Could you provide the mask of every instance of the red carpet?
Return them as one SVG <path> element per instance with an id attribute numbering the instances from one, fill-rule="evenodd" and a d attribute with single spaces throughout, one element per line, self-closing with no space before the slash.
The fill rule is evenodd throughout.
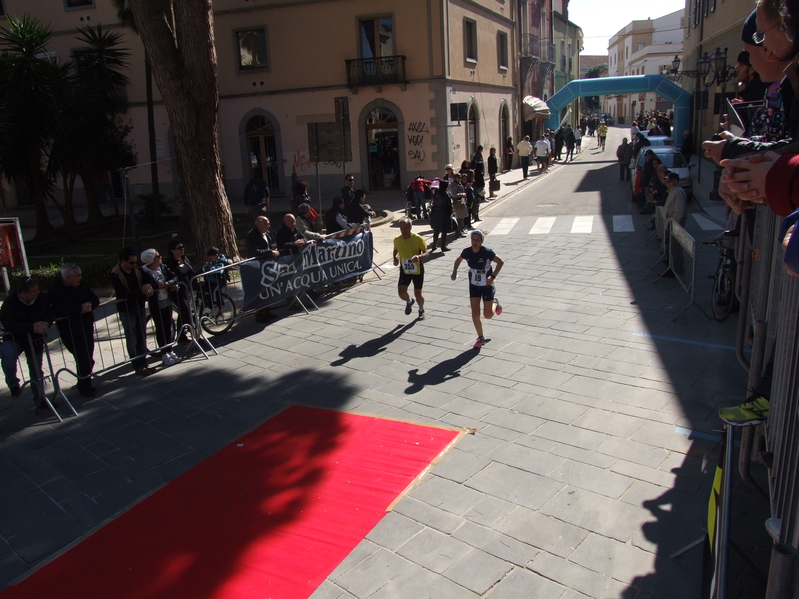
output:
<path id="1" fill-rule="evenodd" d="M 173 481 L 17 585 L 0 592 L 0 599 L 57 597 L 61 599 L 196 599 L 307 598 L 378 522 L 391 502 L 458 436 L 456 431 L 294 405 Z"/>

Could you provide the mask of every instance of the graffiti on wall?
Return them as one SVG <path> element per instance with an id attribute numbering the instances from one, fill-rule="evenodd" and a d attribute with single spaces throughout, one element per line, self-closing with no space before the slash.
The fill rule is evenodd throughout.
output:
<path id="1" fill-rule="evenodd" d="M 312 168 L 313 164 L 310 160 L 309 154 L 298 149 L 293 155 L 292 162 L 292 172 L 296 172 L 298 173 L 303 172 Z"/>
<path id="2" fill-rule="evenodd" d="M 426 137 L 430 135 L 429 129 L 427 123 L 420 121 L 416 121 L 408 123 L 407 134 L 407 143 L 408 147 L 407 154 L 408 158 L 413 164 L 414 168 L 421 168 L 426 166 L 426 160 L 427 152 L 425 148 L 425 143 Z"/>

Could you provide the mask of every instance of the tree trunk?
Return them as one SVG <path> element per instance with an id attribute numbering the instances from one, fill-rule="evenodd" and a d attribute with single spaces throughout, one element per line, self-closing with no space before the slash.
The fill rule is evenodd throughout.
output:
<path id="1" fill-rule="evenodd" d="M 210 245 L 221 247 L 228 257 L 239 258 L 229 202 L 222 181 L 217 137 L 218 119 L 218 80 L 216 56 L 214 44 L 212 4 L 210 0 L 182 0 L 176 3 L 165 0 L 131 0 L 130 5 L 145 48 L 150 58 L 156 82 L 163 98 L 174 134 L 178 167 L 180 172 L 180 189 L 197 252 L 202 256 Z"/>
<path id="2" fill-rule="evenodd" d="M 146 51 L 145 52 L 145 77 L 146 97 L 148 124 L 148 135 L 150 159 L 151 181 L 152 192 L 156 198 L 160 194 L 160 189 L 157 158 L 156 139 L 154 121 L 153 93 L 152 84 L 152 67 Z M 156 218 L 156 226 L 160 221 L 160 213 Z"/>

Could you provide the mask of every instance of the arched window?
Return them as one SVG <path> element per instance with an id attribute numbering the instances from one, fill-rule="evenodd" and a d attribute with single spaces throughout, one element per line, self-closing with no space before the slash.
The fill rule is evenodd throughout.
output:
<path id="1" fill-rule="evenodd" d="M 252 118 L 247 122 L 246 130 L 250 178 L 257 173 L 261 175 L 271 190 L 279 189 L 278 162 L 276 154 L 275 133 L 271 122 L 259 115 Z"/>

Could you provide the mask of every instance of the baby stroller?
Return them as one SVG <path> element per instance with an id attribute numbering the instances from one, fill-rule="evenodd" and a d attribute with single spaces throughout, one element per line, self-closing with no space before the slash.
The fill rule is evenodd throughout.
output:
<path id="1" fill-rule="evenodd" d="M 417 211 L 414 196 L 413 183 L 406 188 L 406 199 L 405 216 L 412 220 L 421 220 L 425 214 L 429 215 L 431 210 L 432 192 L 429 185 L 425 184 L 424 189 L 424 203 L 420 211 Z"/>

